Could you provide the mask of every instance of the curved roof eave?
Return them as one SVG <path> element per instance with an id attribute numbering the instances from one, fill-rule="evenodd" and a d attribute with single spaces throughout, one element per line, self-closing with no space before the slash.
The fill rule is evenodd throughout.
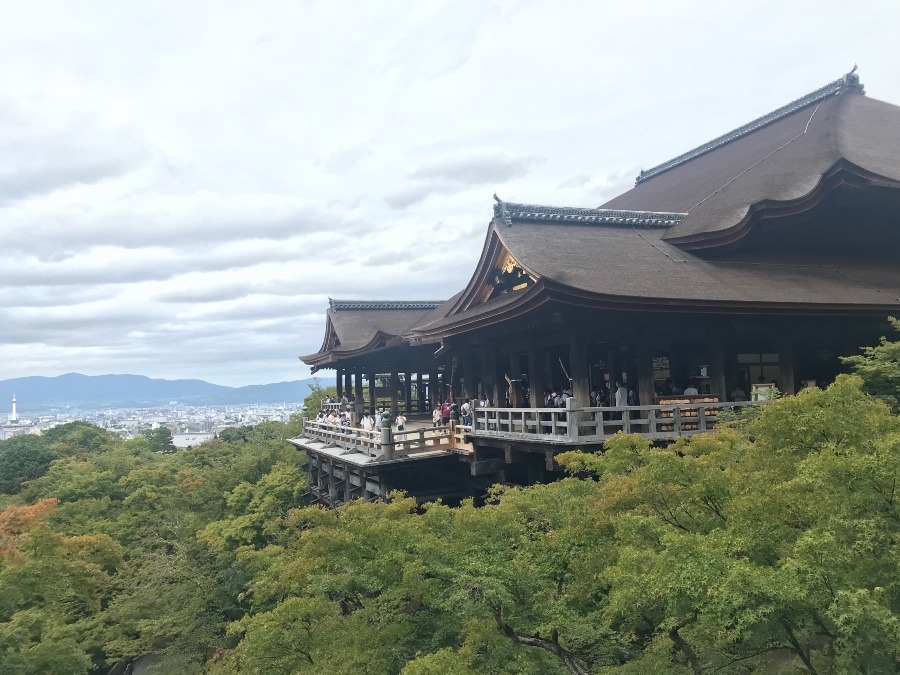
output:
<path id="1" fill-rule="evenodd" d="M 300 357 L 301 361 L 309 365 L 321 368 L 340 361 L 379 352 L 409 343 L 406 339 L 400 336 L 390 336 L 378 330 L 366 345 L 351 349 L 333 349 Z"/>
<path id="2" fill-rule="evenodd" d="M 872 186 L 889 189 L 893 188 L 900 189 L 900 182 L 890 177 L 875 174 L 844 159 L 840 159 L 823 173 L 813 188 L 795 196 L 777 200 L 765 199 L 749 205 L 743 210 L 743 216 L 731 225 L 720 229 L 674 236 L 668 233 L 663 238 L 669 243 L 687 251 L 712 250 L 724 247 L 730 248 L 749 235 L 765 220 L 772 220 L 789 216 L 795 216 L 810 210 L 820 203 L 828 192 L 841 186 L 850 185 L 860 188 Z"/>
<path id="3" fill-rule="evenodd" d="M 816 315 L 860 315 L 881 316 L 898 310 L 898 303 L 887 302 L 862 306 L 856 303 L 824 303 L 789 301 L 758 301 L 669 298 L 653 298 L 595 293 L 546 279 L 542 280 L 493 312 L 478 312 L 478 307 L 435 324 L 424 335 L 441 339 L 485 328 L 524 316 L 548 304 L 586 309 L 603 309 L 623 311 L 654 311 L 664 313 L 675 312 L 760 314 L 781 313 Z"/>

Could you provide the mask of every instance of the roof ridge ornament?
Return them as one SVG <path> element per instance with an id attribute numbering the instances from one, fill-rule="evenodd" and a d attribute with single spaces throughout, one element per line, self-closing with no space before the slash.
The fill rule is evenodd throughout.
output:
<path id="1" fill-rule="evenodd" d="M 445 301 L 390 301 L 338 300 L 329 298 L 329 308 L 336 310 L 428 310 L 434 309 L 441 305 Z"/>
<path id="2" fill-rule="evenodd" d="M 506 202 L 505 202 L 494 193 L 493 197 L 496 203 L 494 205 L 493 209 L 495 218 L 501 218 L 508 228 L 512 226 L 512 221 L 509 215 Z"/>
<path id="3" fill-rule="evenodd" d="M 853 69 L 842 77 L 765 115 L 659 165 L 647 170 L 642 170 L 635 180 L 635 187 L 642 182 L 751 133 L 808 106 L 819 102 L 829 97 L 846 93 L 865 94 L 864 86 L 860 82 L 859 76 L 855 74 L 858 66 L 854 65 Z"/>
<path id="4" fill-rule="evenodd" d="M 511 203 L 498 200 L 494 207 L 494 216 L 503 220 L 507 226 L 512 226 L 513 221 L 538 222 L 558 222 L 595 225 L 616 225 L 634 227 L 655 227 L 668 228 L 680 222 L 687 214 L 682 213 L 619 210 L 590 208 L 562 207 Z"/>

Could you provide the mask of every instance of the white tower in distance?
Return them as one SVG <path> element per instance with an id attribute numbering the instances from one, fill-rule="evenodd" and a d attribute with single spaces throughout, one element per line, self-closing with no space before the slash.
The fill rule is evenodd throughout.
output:
<path id="1" fill-rule="evenodd" d="M 12 411 L 7 420 L 11 423 L 16 423 L 18 420 L 17 411 L 17 407 L 16 409 L 17 403 L 16 397 L 17 396 L 13 395 L 12 400 Z"/>

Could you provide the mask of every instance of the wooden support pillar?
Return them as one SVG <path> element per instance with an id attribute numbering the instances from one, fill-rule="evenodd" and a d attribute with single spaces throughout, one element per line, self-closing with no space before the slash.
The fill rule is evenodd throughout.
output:
<path id="1" fill-rule="evenodd" d="M 463 373 L 462 371 L 463 382 L 463 386 L 460 391 L 460 395 L 463 399 L 470 400 L 478 396 L 477 380 L 475 370 L 475 363 L 474 354 L 470 351 L 463 353 L 462 363 Z"/>
<path id="2" fill-rule="evenodd" d="M 450 371 L 448 381 L 449 387 L 446 393 L 447 397 L 450 397 L 451 403 L 457 398 L 461 396 L 461 387 L 460 383 L 461 377 L 461 372 L 458 363 L 455 367 L 452 363 L 450 366 Z"/>
<path id="3" fill-rule="evenodd" d="M 408 371 L 404 373 L 404 410 L 407 415 L 412 412 L 412 378 L 411 372 Z"/>
<path id="4" fill-rule="evenodd" d="M 710 394 L 718 397 L 720 401 L 727 401 L 729 392 L 727 385 L 725 367 L 725 348 L 723 342 L 722 330 L 716 330 L 712 332 L 712 340 L 708 348 L 709 368 L 708 377 L 709 375 Z"/>
<path id="5" fill-rule="evenodd" d="M 395 419 L 398 411 L 398 393 L 399 375 L 394 368 L 390 373 L 391 383 L 391 409 L 392 415 Z"/>
<path id="6" fill-rule="evenodd" d="M 335 481 L 334 472 L 334 464 L 333 460 L 328 460 L 326 467 L 327 474 L 326 475 L 328 496 L 333 504 L 336 495 Z"/>
<path id="7" fill-rule="evenodd" d="M 511 353 L 509 356 L 509 371 L 508 376 L 513 383 L 507 387 L 510 407 L 523 407 L 528 402 L 522 401 L 521 385 L 522 365 L 521 366 L 522 355 L 518 353 Z M 505 406 L 505 400 L 501 400 L 497 405 Z"/>
<path id="8" fill-rule="evenodd" d="M 529 346 L 528 355 L 529 377 L 529 405 L 533 408 L 537 408 L 543 406 L 543 393 L 546 386 L 547 377 L 546 368 L 546 354 L 541 352 L 532 344 Z"/>
<path id="9" fill-rule="evenodd" d="M 496 353 L 493 348 L 485 347 L 482 352 L 482 364 L 483 366 L 482 379 L 484 390 L 484 396 L 488 399 L 496 406 L 499 393 L 498 388 L 499 377 L 498 379 Z"/>
<path id="10" fill-rule="evenodd" d="M 582 408 L 591 406 L 590 397 L 590 373 L 587 344 L 583 335 L 575 333 L 570 336 L 569 355 L 569 373 L 572 379 L 572 393 L 577 405 Z"/>
<path id="11" fill-rule="evenodd" d="M 348 369 L 344 369 L 344 382 L 343 395 L 349 399 L 351 393 L 353 388 L 352 385 L 352 372 Z"/>
<path id="12" fill-rule="evenodd" d="M 336 372 L 336 396 L 339 401 L 343 394 L 343 369 L 337 367 Z"/>
<path id="13" fill-rule="evenodd" d="M 374 415 L 376 407 L 376 376 L 374 372 L 370 372 L 368 375 L 369 403 L 368 401 L 369 413 L 370 415 Z"/>
<path id="14" fill-rule="evenodd" d="M 426 404 L 427 399 L 424 394 L 424 387 L 423 372 L 416 372 L 416 386 L 417 406 L 418 412 L 423 413 L 427 411 Z"/>
<path id="15" fill-rule="evenodd" d="M 359 371 L 354 372 L 354 394 L 357 408 L 360 409 L 363 404 L 364 395 L 363 397 L 362 373 Z"/>
<path id="16" fill-rule="evenodd" d="M 635 348 L 635 355 L 637 368 L 638 382 L 638 386 L 637 390 L 640 405 L 654 405 L 656 400 L 656 394 L 653 379 L 653 351 L 649 342 L 645 338 L 637 341 Z"/>
<path id="17" fill-rule="evenodd" d="M 749 385 L 740 385 L 737 367 L 737 357 L 734 342 L 733 330 L 730 327 L 722 330 L 720 334 L 723 356 L 723 370 L 726 387 L 725 393 L 727 397 L 725 400 L 730 400 L 731 396 L 731 392 L 739 386 L 746 390 L 745 395 L 749 397 L 750 393 L 749 389 Z"/>
<path id="18" fill-rule="evenodd" d="M 608 369 L 610 381 L 609 382 L 609 395 L 611 403 L 613 405 L 616 389 L 616 382 L 622 382 L 622 361 L 618 343 L 615 343 L 608 348 Z"/>
<path id="19" fill-rule="evenodd" d="M 784 394 L 791 395 L 796 392 L 795 386 L 793 348 L 793 340 L 788 328 L 786 326 L 778 340 L 779 366 L 779 373 L 778 388 Z"/>
<path id="20" fill-rule="evenodd" d="M 439 387 L 439 377 L 438 370 L 435 366 L 429 374 L 428 389 L 429 403 L 432 408 L 435 404 L 439 404 L 443 399 Z"/>

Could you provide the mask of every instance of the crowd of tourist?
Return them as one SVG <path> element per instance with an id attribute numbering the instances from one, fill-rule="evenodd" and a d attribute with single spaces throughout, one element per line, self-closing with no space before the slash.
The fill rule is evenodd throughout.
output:
<path id="1" fill-rule="evenodd" d="M 353 421 L 354 417 L 351 413 L 352 405 L 342 405 L 339 409 L 333 408 L 320 410 L 313 421 L 335 427 L 339 430 L 359 429 L 370 432 L 379 431 L 384 427 L 383 420 L 387 418 L 387 408 L 376 409 L 375 413 L 364 412 L 355 425 Z M 448 400 L 435 404 L 432 414 L 432 421 L 435 427 L 449 425 L 452 411 L 452 403 Z M 464 401 L 459 408 L 460 421 L 463 425 L 470 426 L 473 422 L 473 408 L 469 401 Z M 398 433 L 406 430 L 408 419 L 403 412 L 399 412 L 394 419 L 392 425 Z M 483 407 L 488 407 L 491 402 L 486 398 L 476 403 Z M 331 404 L 339 402 L 332 398 L 326 398 L 322 403 Z M 340 403 L 354 403 L 345 397 Z"/>

